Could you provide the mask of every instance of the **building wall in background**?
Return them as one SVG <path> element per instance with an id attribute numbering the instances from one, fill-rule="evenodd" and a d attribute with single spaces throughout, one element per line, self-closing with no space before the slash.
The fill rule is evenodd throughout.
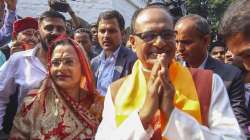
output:
<path id="1" fill-rule="evenodd" d="M 126 26 L 130 25 L 130 21 L 133 14 L 135 10 L 139 7 L 143 7 L 145 4 L 145 0 L 68 0 L 68 1 L 75 12 L 76 14 L 88 22 L 91 23 L 96 21 L 98 16 L 100 12 L 107 10 L 114 9 L 118 10 L 124 17 L 126 22 Z M 23 17 L 28 16 L 38 17 L 42 12 L 48 9 L 48 0 L 18 0 L 17 11 L 19 15 Z M 68 14 L 65 14 L 66 17 L 69 18 Z"/>

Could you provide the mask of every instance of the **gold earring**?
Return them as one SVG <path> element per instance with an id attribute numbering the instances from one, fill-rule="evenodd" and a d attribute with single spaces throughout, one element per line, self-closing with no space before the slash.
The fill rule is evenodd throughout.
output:
<path id="1" fill-rule="evenodd" d="M 80 83 L 80 88 L 85 89 L 86 87 L 86 77 L 85 76 L 81 76 Z"/>

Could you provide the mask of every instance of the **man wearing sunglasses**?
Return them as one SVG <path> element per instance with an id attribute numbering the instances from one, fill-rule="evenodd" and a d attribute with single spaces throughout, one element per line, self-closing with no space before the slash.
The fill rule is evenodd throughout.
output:
<path id="1" fill-rule="evenodd" d="M 206 19 L 198 15 L 187 15 L 178 20 L 175 26 L 175 31 L 177 32 L 176 37 L 176 46 L 181 57 L 186 62 L 186 66 L 194 68 L 208 69 L 219 75 L 222 79 L 227 89 L 231 105 L 233 109 L 235 115 L 242 129 L 247 132 L 246 128 L 250 123 L 249 117 L 247 111 L 245 107 L 244 88 L 242 76 L 242 72 L 237 68 L 231 65 L 225 64 L 213 58 L 208 54 L 207 49 L 210 43 L 210 27 Z"/>
<path id="2" fill-rule="evenodd" d="M 131 74 L 111 84 L 105 99 L 103 115 L 103 119 L 97 131 L 96 140 L 162 140 L 166 139 L 171 140 L 227 140 L 239 140 L 243 139 L 240 128 L 234 115 L 228 99 L 225 87 L 221 79 L 217 74 L 213 74 L 211 70 L 189 69 L 181 65 L 174 60 L 176 48 L 175 47 L 175 36 L 173 19 L 164 6 L 151 6 L 144 9 L 141 9 L 135 13 L 132 19 L 132 34 L 129 39 L 132 47 L 136 52 L 138 59 L 135 63 Z"/>

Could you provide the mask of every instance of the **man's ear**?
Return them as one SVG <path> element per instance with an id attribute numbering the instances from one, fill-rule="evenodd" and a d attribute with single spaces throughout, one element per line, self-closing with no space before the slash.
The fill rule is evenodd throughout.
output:
<path id="1" fill-rule="evenodd" d="M 205 35 L 203 39 L 204 45 L 204 47 L 205 45 L 208 50 L 208 47 L 211 42 L 211 38 L 210 34 L 206 34 L 208 35 Z"/>
<path id="2" fill-rule="evenodd" d="M 134 35 L 130 35 L 129 38 L 129 42 L 133 51 L 136 52 L 135 41 L 135 39 Z"/>

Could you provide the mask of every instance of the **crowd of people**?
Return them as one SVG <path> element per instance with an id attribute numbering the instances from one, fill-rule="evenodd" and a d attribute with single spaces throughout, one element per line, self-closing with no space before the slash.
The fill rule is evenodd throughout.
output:
<path id="1" fill-rule="evenodd" d="M 250 0 L 237 0 L 229 6 L 220 22 L 217 41 L 213 42 L 211 38 L 211 28 L 206 18 L 196 14 L 189 14 L 178 18 L 173 16 L 166 5 L 160 2 L 150 4 L 143 8 L 138 9 L 133 15 L 130 27 L 126 30 L 124 18 L 121 13 L 115 10 L 102 11 L 95 23 L 87 25 L 82 23 L 68 3 L 64 4 L 64 8 L 53 6 L 53 0 L 49 1 L 49 10 L 44 11 L 39 17 L 19 17 L 16 12 L 17 0 L 0 0 L 0 121 L 0 139 L 20 140 L 37 139 L 46 140 L 50 139 L 63 140 L 75 139 L 84 140 L 191 140 L 241 140 L 250 139 L 250 30 Z M 59 12 L 66 12 L 73 18 L 69 21 Z"/>

